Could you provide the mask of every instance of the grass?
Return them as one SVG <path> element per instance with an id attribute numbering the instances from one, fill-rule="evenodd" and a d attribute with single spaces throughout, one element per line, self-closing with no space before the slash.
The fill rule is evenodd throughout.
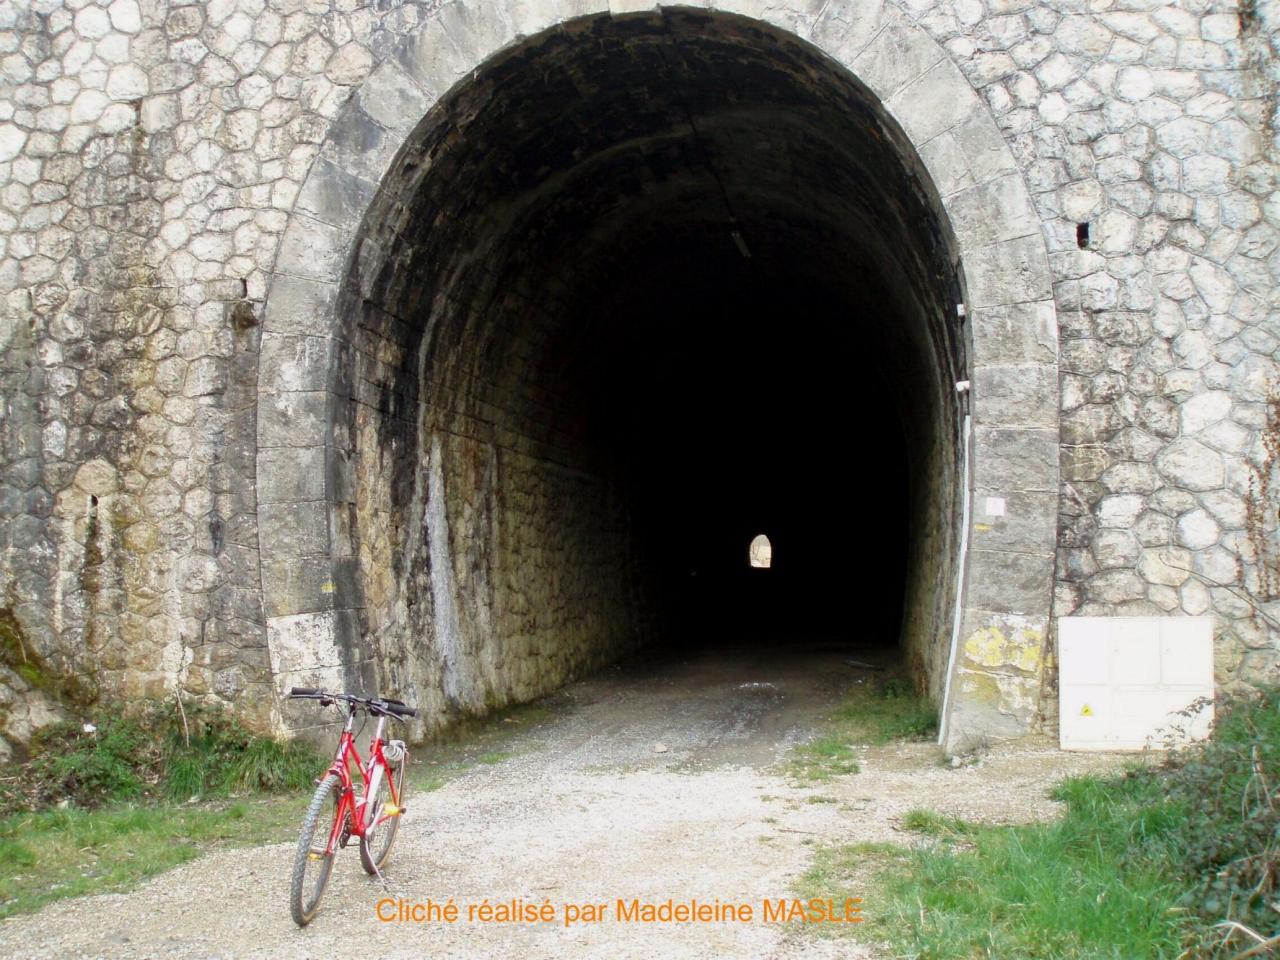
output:
<path id="1" fill-rule="evenodd" d="M 1068 803 L 1068 815 L 1059 823 L 1009 827 L 970 824 L 927 811 L 911 811 L 901 825 L 921 835 L 923 843 L 914 849 L 878 847 L 868 864 L 865 847 L 826 850 L 801 882 L 806 896 L 863 896 L 866 923 L 852 935 L 891 940 L 896 955 L 933 960 L 985 957 L 1054 958 L 1065 960 L 1176 957 L 1183 949 L 1185 912 L 1178 904 L 1183 889 L 1153 857 L 1131 857 L 1133 845 L 1158 847 L 1173 841 L 1178 819 L 1160 807 L 1160 795 L 1151 782 L 1137 779 L 1114 782 L 1079 777 L 1062 785 L 1057 794 Z"/>
<path id="2" fill-rule="evenodd" d="M 873 689 L 859 688 L 837 709 L 832 718 L 844 734 L 864 743 L 875 745 L 903 739 L 926 739 L 937 732 L 937 709 L 927 698 L 917 694 L 900 680 L 889 678 Z"/>
<path id="3" fill-rule="evenodd" d="M 921 739 L 929 736 L 936 730 L 937 710 L 927 699 L 916 694 L 911 686 L 901 678 L 882 678 L 875 686 L 856 688 L 833 713 L 822 736 L 795 749 L 787 770 L 791 778 L 806 783 L 824 783 L 838 777 L 859 772 L 855 746 L 878 745 L 901 739 Z"/>
<path id="4" fill-rule="evenodd" d="M 918 837 L 913 847 L 836 846 L 820 850 L 798 887 L 804 897 L 864 897 L 865 924 L 835 933 L 888 942 L 893 956 L 942 960 L 979 957 L 1095 960 L 1220 955 L 1215 951 L 1224 919 L 1252 925 L 1264 937 L 1280 934 L 1280 920 L 1272 909 L 1280 863 L 1280 691 L 1271 690 L 1256 699 L 1222 704 L 1213 741 L 1173 756 L 1163 768 L 1142 768 L 1114 778 L 1080 777 L 1065 780 L 1053 793 L 1067 808 L 1057 822 L 1014 826 L 977 825 L 922 809 L 907 813 L 900 826 Z M 1240 939 L 1222 955 L 1233 955 L 1254 941 Z"/>
<path id="5" fill-rule="evenodd" d="M 972 827 L 964 821 L 940 815 L 931 811 L 918 809 L 910 811 L 902 817 L 901 826 L 904 830 L 939 838 L 950 839 L 963 837 L 972 832 Z"/>
<path id="6" fill-rule="evenodd" d="M 108 705 L 92 715 L 93 725 L 59 724 L 43 729 L 32 742 L 32 755 L 25 763 L 5 768 L 0 791 L 0 917 L 27 912 L 64 897 L 129 888 L 144 879 L 196 857 L 212 846 L 286 840 L 295 831 L 312 789 L 312 782 L 328 760 L 302 742 L 283 742 L 253 734 L 221 713 L 171 704 L 129 714 Z"/>
<path id="7" fill-rule="evenodd" d="M 790 774 L 794 779 L 810 782 L 827 782 L 836 777 L 859 772 L 860 768 L 853 748 L 842 734 L 830 734 L 796 748 L 790 767 Z"/>
<path id="8" fill-rule="evenodd" d="M 186 708 L 186 723 L 173 705 L 126 718 L 121 711 L 104 710 L 92 734 L 76 723 L 43 730 L 27 763 L 4 770 L 0 802 L 0 918 L 30 912 L 63 898 L 132 888 L 144 880 L 220 847 L 294 841 L 316 778 L 332 759 L 305 744 L 254 736 L 224 716 Z M 436 791 L 477 763 L 498 764 L 515 754 L 498 749 L 516 732 L 544 719 L 549 710 L 537 704 L 505 710 L 487 722 L 473 721 L 442 743 L 411 748 L 410 796 Z"/>
<path id="9" fill-rule="evenodd" d="M 308 744 L 255 735 L 224 714 L 209 709 L 178 711 L 174 705 L 160 705 L 129 714 L 118 708 L 103 707 L 90 726 L 64 722 L 42 729 L 33 740 L 31 757 L 23 764 L 6 768 L 0 787 L 0 816 L 69 804 L 84 809 L 136 801 L 179 801 L 225 797 L 250 792 L 277 792 L 307 789 L 326 759 Z"/>
<path id="10" fill-rule="evenodd" d="M 17 814 L 0 820 L 0 918 L 30 912 L 59 899 L 86 894 L 129 889 L 141 881 L 197 857 L 213 847 L 243 845 L 292 839 L 308 799 L 301 794 L 282 799 L 249 799 L 209 804 L 120 805 L 96 810 L 69 808 Z"/>
<path id="11" fill-rule="evenodd" d="M 1183 889 L 1152 859 L 1129 857 L 1134 829 L 1144 823 L 1142 808 L 1155 799 L 1144 790 L 1118 789 L 1105 781 L 1082 779 L 1064 785 L 1059 795 L 1070 804 L 1067 818 L 1055 824 L 1017 827 L 944 826 L 935 843 L 913 852 L 909 869 L 889 878 L 884 891 L 888 924 L 901 928 L 918 955 L 941 958 L 979 955 L 1070 958 L 1176 957 L 1183 948 L 1185 914 L 1178 902 Z M 1148 823 L 1158 836 L 1177 822 L 1170 817 L 1163 823 Z"/>
<path id="12" fill-rule="evenodd" d="M 828 891 L 842 890 L 841 896 L 862 896 L 866 901 L 866 892 L 853 890 L 850 885 L 851 880 L 865 873 L 868 869 L 902 862 L 905 856 L 904 849 L 895 845 L 883 843 L 862 842 L 837 846 L 825 847 L 816 852 L 813 862 L 799 882 L 797 891 L 802 898 L 835 896 Z"/>

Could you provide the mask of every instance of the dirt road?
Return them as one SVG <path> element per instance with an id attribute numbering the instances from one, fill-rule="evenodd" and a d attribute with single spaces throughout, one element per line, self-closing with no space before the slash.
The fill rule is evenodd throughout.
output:
<path id="1" fill-rule="evenodd" d="M 1066 775 L 1116 761 L 1060 754 L 1044 743 L 996 750 L 978 765 L 950 769 L 928 743 L 865 749 L 861 773 L 809 788 L 790 784 L 779 767 L 789 751 L 808 736 L 849 686 L 869 678 L 839 651 L 818 649 L 788 655 L 724 651 L 666 660 L 649 668 L 619 669 L 571 686 L 557 696 L 552 717 L 510 737 L 501 748 L 512 755 L 498 763 L 477 765 L 438 790 L 411 799 L 388 873 L 390 895 L 361 872 L 354 848 L 342 851 L 320 915 L 303 931 L 290 922 L 286 899 L 292 844 L 220 851 L 155 878 L 133 892 L 67 901 L 0 925 L 0 955 L 18 957 L 368 957 L 851 958 L 874 957 L 875 950 L 766 923 L 639 923 L 614 918 L 616 900 L 753 903 L 789 896 L 818 844 L 864 840 L 908 840 L 895 826 L 902 814 L 916 807 L 987 821 L 1025 821 L 1054 815 L 1046 787 Z M 537 924 L 467 921 L 467 905 L 513 901 L 554 905 L 556 920 Z M 381 922 L 377 902 L 389 895 L 411 903 L 452 902 L 461 910 L 457 922 Z M 564 924 L 564 905 L 608 904 L 604 920 Z"/>

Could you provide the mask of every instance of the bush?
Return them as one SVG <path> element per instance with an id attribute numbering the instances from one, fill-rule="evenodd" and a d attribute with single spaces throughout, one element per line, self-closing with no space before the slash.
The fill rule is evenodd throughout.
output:
<path id="1" fill-rule="evenodd" d="M 1171 801 L 1185 819 L 1172 857 L 1191 886 L 1182 903 L 1208 921 L 1231 920 L 1249 925 L 1269 937 L 1280 933 L 1280 916 L 1274 907 L 1280 873 L 1280 689 L 1270 688 L 1255 696 L 1228 699 L 1220 703 L 1213 740 L 1171 758 L 1161 776 Z"/>
<path id="2" fill-rule="evenodd" d="M 907 678 L 891 676 L 882 678 L 869 690 L 856 690 L 833 715 L 834 721 L 860 743 L 880 744 L 902 739 L 911 740 L 928 739 L 937 733 L 938 710 Z"/>
<path id="3" fill-rule="evenodd" d="M 101 716 L 91 718 L 97 729 L 87 733 L 82 724 L 60 724 L 44 729 L 32 740 L 30 760 L 10 771 L 0 795 L 0 815 L 47 808 L 64 802 L 87 809 L 135 799 L 189 800 L 252 791 L 272 792 L 307 788 L 324 767 L 327 760 L 305 744 L 279 741 L 254 734 L 222 711 L 197 707 L 181 712 L 173 705 L 155 705 L 129 715 L 119 708 L 104 708 Z"/>
<path id="4" fill-rule="evenodd" d="M 54 725 L 40 731 L 31 743 L 31 760 L 19 769 L 16 781 L 22 796 L 5 797 L 4 812 L 20 809 L 41 809 L 66 798 L 79 806 L 94 807 L 106 802 L 134 799 L 142 796 L 153 779 L 159 752 L 153 747 L 149 750 L 147 734 L 135 720 L 117 717 L 108 721 L 94 734 L 85 734 L 79 725 L 67 723 Z"/>

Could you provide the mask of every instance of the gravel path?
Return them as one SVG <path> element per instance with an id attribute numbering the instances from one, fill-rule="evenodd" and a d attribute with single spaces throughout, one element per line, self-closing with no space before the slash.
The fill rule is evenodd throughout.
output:
<path id="1" fill-rule="evenodd" d="M 515 735 L 502 747 L 514 755 L 501 763 L 474 768 L 437 791 L 412 798 L 387 874 L 392 895 L 413 903 L 453 902 L 462 910 L 457 922 L 380 922 L 376 903 L 389 894 L 362 874 L 354 848 L 339 855 L 321 913 L 306 930 L 292 925 L 286 899 L 293 844 L 219 851 L 153 879 L 134 891 L 64 902 L 0 924 L 0 955 L 31 958 L 384 957 L 834 958 L 870 958 L 874 951 L 842 940 L 815 938 L 774 923 L 636 923 L 613 919 L 615 900 L 753 902 L 786 896 L 811 859 L 814 843 L 905 839 L 895 826 L 902 813 L 918 807 L 989 822 L 1021 822 L 1055 815 L 1045 789 L 1066 774 L 1117 764 L 1117 759 L 1064 754 L 1041 742 L 996 749 L 976 766 L 945 768 L 929 743 L 865 749 L 860 774 L 810 788 L 791 786 L 776 768 L 789 749 L 807 737 L 845 689 L 870 675 L 848 665 L 840 651 L 813 650 L 784 657 L 754 653 L 710 654 L 664 662 L 659 669 L 613 671 L 563 690 L 553 718 Z M 558 913 L 553 923 L 468 922 L 467 906 L 487 903 L 551 903 Z M 564 924 L 563 906 L 608 903 L 605 920 Z"/>

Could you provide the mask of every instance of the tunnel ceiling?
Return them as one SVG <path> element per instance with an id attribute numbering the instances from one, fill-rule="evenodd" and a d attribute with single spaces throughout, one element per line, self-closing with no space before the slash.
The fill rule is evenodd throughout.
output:
<path id="1" fill-rule="evenodd" d="M 625 398 L 652 398 L 664 371 L 682 365 L 692 353 L 778 361 L 780 349 L 816 363 L 831 349 L 858 348 L 858 364 L 844 375 L 896 383 L 929 369 L 940 382 L 963 366 L 962 346 L 945 318 L 956 295 L 954 254 L 929 187 L 912 149 L 865 88 L 810 48 L 750 21 L 669 10 L 658 16 L 578 20 L 499 57 L 430 113 L 393 170 L 388 193 L 365 222 L 382 260 L 361 263 L 367 299 L 399 327 L 391 336 L 414 338 L 434 356 L 426 378 L 445 405 L 470 392 L 462 381 L 474 377 L 497 386 L 546 430 L 614 429 L 618 416 L 637 417 Z M 768 308 L 774 325 L 741 321 Z M 915 388 L 900 395 L 898 405 L 922 402 Z M 423 383 L 400 383 L 399 393 L 413 396 Z M 408 361 L 402 375 L 417 382 L 420 371 Z M 727 328 L 712 318 L 740 318 Z"/>

